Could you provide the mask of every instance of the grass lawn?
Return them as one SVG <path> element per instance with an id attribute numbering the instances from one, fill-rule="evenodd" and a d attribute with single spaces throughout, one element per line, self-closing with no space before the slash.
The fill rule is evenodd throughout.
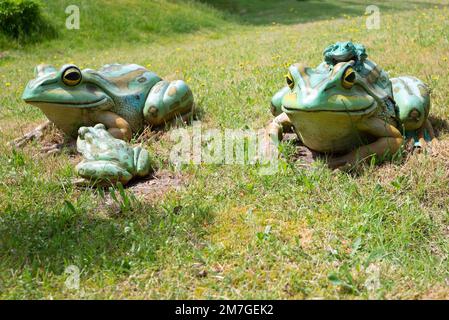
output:
<path id="1" fill-rule="evenodd" d="M 247 0 L 190 2 L 121 0 L 113 2 L 77 0 L 81 13 L 81 30 L 66 30 L 64 8 L 74 1 L 48 0 L 43 11 L 59 30 L 59 36 L 52 40 L 21 45 L 0 37 L 0 299 L 132 298 L 297 299 L 307 298 L 390 299 L 449 298 L 449 1 L 401 1 L 273 1 Z M 295 146 L 287 142 L 280 146 L 284 155 L 278 174 L 261 176 L 256 166 L 188 165 L 178 171 L 168 162 L 171 148 L 170 131 L 161 132 L 144 142 L 158 162 L 155 184 L 147 181 L 114 192 L 115 197 L 97 190 L 75 188 L 69 181 L 75 177 L 74 166 L 80 158 L 66 150 L 62 154 L 48 157 L 41 155 L 42 142 L 34 142 L 22 149 L 13 150 L 7 143 L 45 120 L 39 109 L 24 104 L 20 97 L 25 85 L 33 76 L 34 65 L 44 62 L 59 66 L 71 62 L 85 68 L 98 68 L 112 62 L 140 64 L 169 79 L 182 78 L 191 86 L 200 109 L 203 129 L 263 128 L 272 118 L 269 108 L 270 97 L 284 85 L 284 75 L 291 62 L 303 62 L 315 67 L 321 60 L 324 47 L 334 42 L 348 40 L 365 44 L 370 58 L 394 76 L 409 74 L 420 78 L 432 88 L 432 120 L 440 140 L 430 151 L 411 155 L 375 166 L 365 166 L 355 174 L 331 171 L 321 161 L 307 169 L 294 159 Z M 366 30 L 365 6 L 377 3 L 381 14 L 381 30 Z M 67 288 L 65 269 L 73 264 L 81 270 L 79 291 Z"/>

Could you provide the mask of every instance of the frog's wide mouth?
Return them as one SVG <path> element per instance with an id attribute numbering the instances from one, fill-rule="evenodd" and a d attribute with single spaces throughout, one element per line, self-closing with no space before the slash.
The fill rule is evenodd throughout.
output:
<path id="1" fill-rule="evenodd" d="M 339 110 L 324 107 L 322 108 L 313 108 L 307 109 L 309 108 L 293 107 L 286 107 L 284 104 L 282 107 L 283 110 L 288 113 L 298 113 L 302 112 L 306 113 L 317 112 L 339 113 L 344 114 L 344 113 L 349 114 L 347 113 L 354 114 L 362 114 L 369 113 L 375 109 L 377 105 L 375 100 L 371 104 L 366 107 L 365 107 L 358 109 L 337 109 Z"/>
<path id="2" fill-rule="evenodd" d="M 27 100 L 25 99 L 24 101 L 29 104 L 38 106 L 41 105 L 48 105 L 55 106 L 68 107 L 87 108 L 91 108 L 99 106 L 107 103 L 111 99 L 107 97 L 103 97 L 103 98 L 88 102 L 57 102 L 53 101 L 35 100 L 31 100 L 33 99 Z"/>

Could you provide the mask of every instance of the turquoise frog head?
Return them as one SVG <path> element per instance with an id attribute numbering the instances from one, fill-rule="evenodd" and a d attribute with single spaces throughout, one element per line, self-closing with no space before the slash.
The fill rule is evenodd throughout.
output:
<path id="1" fill-rule="evenodd" d="M 354 61 L 338 63 L 330 70 L 322 66 L 314 70 L 301 64 L 296 64 L 290 67 L 286 80 L 290 90 L 282 99 L 282 111 L 286 113 L 296 128 L 301 128 L 297 131 L 304 143 L 314 150 L 325 152 L 340 152 L 359 144 L 361 137 L 359 133 L 354 132 L 359 122 L 366 118 L 380 113 L 379 106 L 374 98 L 360 86 L 356 85 L 357 79 L 357 73 L 354 67 Z"/>

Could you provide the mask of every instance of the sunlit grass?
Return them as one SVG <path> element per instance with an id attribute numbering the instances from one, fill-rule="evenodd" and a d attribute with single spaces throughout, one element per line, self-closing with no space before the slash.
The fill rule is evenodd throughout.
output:
<path id="1" fill-rule="evenodd" d="M 447 7 L 391 11 L 381 15 L 381 30 L 366 30 L 363 8 L 346 17 L 299 24 L 239 24 L 204 5 L 204 12 L 229 24 L 224 31 L 197 21 L 198 29 L 180 35 L 174 28 L 169 34 L 147 31 L 152 42 L 143 41 L 136 27 L 130 34 L 107 32 L 103 43 L 82 37 L 90 32 L 84 28 L 70 40 L 70 31 L 65 30 L 62 38 L 20 50 L 9 49 L 0 64 L 0 298 L 388 298 L 448 298 L 449 140 L 447 120 L 449 116 L 449 76 L 447 72 L 449 25 Z M 283 77 L 288 64 L 300 61 L 313 66 L 320 62 L 322 49 L 330 43 L 349 39 L 366 44 L 370 57 L 393 76 L 410 74 L 422 79 L 432 88 L 432 120 L 440 135 L 440 142 L 431 153 L 413 155 L 408 159 L 366 168 L 356 175 L 330 171 L 321 163 L 307 170 L 293 162 L 281 161 L 280 172 L 271 176 L 260 176 L 255 166 L 187 166 L 181 171 L 185 185 L 148 199 L 134 198 L 128 189 L 123 197 L 117 189 L 117 201 L 90 189 L 78 189 L 70 184 L 76 159 L 66 153 L 52 157 L 39 156 L 40 143 L 33 143 L 22 150 L 12 150 L 6 143 L 45 119 L 40 111 L 23 103 L 20 98 L 24 86 L 31 77 L 34 65 L 45 62 L 60 66 L 68 61 L 90 69 L 112 62 L 141 64 L 169 79 L 182 78 L 189 82 L 202 113 L 203 128 L 262 128 L 270 121 L 269 100 L 284 83 Z M 158 140 L 152 140 L 147 147 L 156 154 L 161 166 L 170 169 L 168 158 L 172 143 L 166 133 Z M 82 270 L 80 291 L 66 289 L 64 268 L 74 264 Z M 104 6 L 103 20 L 116 13 L 110 7 Z M 179 2 L 169 3 L 184 10 L 194 10 Z M 285 145 L 287 158 L 294 148 Z"/>

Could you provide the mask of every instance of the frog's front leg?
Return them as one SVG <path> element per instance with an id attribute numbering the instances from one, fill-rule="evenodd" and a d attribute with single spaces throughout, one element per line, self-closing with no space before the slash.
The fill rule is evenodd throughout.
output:
<path id="1" fill-rule="evenodd" d="M 166 123 L 179 115 L 181 115 L 184 121 L 192 114 L 194 105 L 194 100 L 192 92 L 185 82 L 181 80 L 177 80 L 172 82 L 164 81 L 158 82 L 151 90 L 146 100 L 143 112 L 146 123 L 156 126 Z"/>
<path id="2" fill-rule="evenodd" d="M 126 170 L 115 161 L 97 160 L 96 161 L 82 160 L 76 167 L 76 173 L 86 180 L 99 184 L 109 183 L 110 184 L 114 184 L 120 182 L 124 185 L 132 179 L 133 175 Z"/>
<path id="3" fill-rule="evenodd" d="M 418 138 L 421 148 L 426 148 L 427 144 L 432 142 L 436 139 L 432 124 L 430 122 L 427 118 L 423 126 L 419 129 L 418 134 Z M 426 137 L 426 133 L 428 134 Z"/>
<path id="4" fill-rule="evenodd" d="M 292 126 L 293 126 L 289 118 L 286 113 L 282 113 L 276 117 L 269 125 L 267 128 L 266 132 L 271 142 L 272 142 L 276 145 L 278 145 L 281 140 L 282 140 L 284 132 L 292 131 L 291 130 Z"/>
<path id="5" fill-rule="evenodd" d="M 401 146 L 404 140 L 399 130 L 390 124 L 386 123 L 384 120 L 377 118 L 374 118 L 363 121 L 359 126 L 359 130 L 378 138 L 377 140 L 370 144 L 362 146 L 343 156 L 330 160 L 328 165 L 332 168 L 338 168 L 344 166 L 352 167 L 359 161 L 363 161 L 375 155 L 381 157 L 385 155 L 388 151 L 391 155 L 397 152 Z"/>
<path id="6" fill-rule="evenodd" d="M 151 167 L 151 162 L 149 153 L 147 150 L 140 147 L 135 147 L 133 148 L 134 160 L 134 166 L 136 171 L 136 175 L 137 175 L 141 177 L 147 176 L 150 171 Z"/>
<path id="7" fill-rule="evenodd" d="M 286 128 L 291 128 L 292 124 L 286 113 L 282 113 L 275 118 L 266 128 L 262 138 L 260 146 L 261 150 L 260 155 L 264 154 L 264 157 L 270 157 L 277 149 L 282 138 Z"/>
<path id="8" fill-rule="evenodd" d="M 102 123 L 108 128 L 108 132 L 115 138 L 127 141 L 131 140 L 132 136 L 132 130 L 129 124 L 126 120 L 115 113 L 108 111 L 95 111 L 90 116 L 90 120 L 94 123 Z"/>

